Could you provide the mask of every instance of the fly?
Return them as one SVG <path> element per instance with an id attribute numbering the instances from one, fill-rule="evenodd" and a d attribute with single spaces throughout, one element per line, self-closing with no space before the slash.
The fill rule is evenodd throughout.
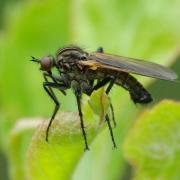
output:
<path id="1" fill-rule="evenodd" d="M 171 81 L 175 81 L 177 79 L 177 75 L 171 70 L 158 64 L 141 60 L 119 56 L 107 54 L 103 52 L 103 48 L 98 48 L 96 52 L 89 53 L 85 51 L 79 47 L 75 46 L 70 46 L 63 48 L 59 49 L 55 57 L 51 56 L 46 56 L 40 59 L 32 57 L 32 61 L 40 64 L 40 68 L 43 72 L 44 81 L 43 86 L 45 90 L 55 104 L 55 107 L 47 128 L 46 133 L 46 141 L 48 141 L 49 130 L 56 114 L 60 106 L 60 103 L 57 98 L 53 90 L 55 88 L 62 92 L 65 96 L 66 90 L 72 88 L 76 98 L 80 120 L 80 123 L 85 144 L 85 150 L 89 149 L 84 125 L 82 109 L 81 108 L 81 102 L 82 94 L 85 94 L 89 96 L 96 90 L 106 85 L 108 86 L 105 91 L 107 95 L 108 95 L 114 84 L 121 86 L 129 92 L 131 98 L 134 103 L 146 104 L 151 102 L 152 98 L 150 94 L 143 86 L 140 82 L 139 82 L 131 75 L 129 73 L 160 79 Z M 112 141 L 114 148 L 116 148 L 116 145 L 110 121 L 108 114 L 106 114 L 105 119 L 109 128 Z M 110 106 L 113 116 L 113 121 L 115 125 L 114 113 L 112 103 Z M 57 69 L 59 75 L 55 75 L 51 69 Z"/>

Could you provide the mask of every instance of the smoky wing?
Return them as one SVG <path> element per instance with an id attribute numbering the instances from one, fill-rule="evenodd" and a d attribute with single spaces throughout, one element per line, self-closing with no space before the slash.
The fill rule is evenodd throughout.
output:
<path id="1" fill-rule="evenodd" d="M 113 55 L 101 53 L 91 53 L 88 58 L 89 62 L 91 59 L 92 61 L 98 63 L 100 68 L 107 67 L 105 68 L 109 67 L 111 69 L 117 70 L 125 72 L 137 74 L 150 77 L 166 80 L 173 81 L 178 78 L 177 77 L 176 73 L 169 69 L 158 64 L 142 60 L 136 59 Z M 101 63 L 102 66 L 100 66 Z"/>

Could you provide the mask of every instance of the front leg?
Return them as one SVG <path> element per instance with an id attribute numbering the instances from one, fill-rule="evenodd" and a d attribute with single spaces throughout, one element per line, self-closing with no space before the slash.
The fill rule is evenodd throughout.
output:
<path id="1" fill-rule="evenodd" d="M 47 128 L 46 133 L 46 140 L 48 143 L 48 138 L 49 130 L 51 125 L 58 110 L 60 106 L 60 104 L 55 94 L 49 85 L 46 84 L 46 82 L 44 82 L 43 85 L 44 88 L 47 93 L 53 101 L 55 103 L 55 107 L 52 115 Z"/>
<path id="2" fill-rule="evenodd" d="M 43 86 L 45 90 L 50 97 L 53 101 L 55 103 L 55 107 L 52 115 L 47 128 L 46 133 L 46 140 L 48 143 L 48 136 L 50 127 L 54 119 L 55 115 L 56 115 L 58 110 L 60 106 L 60 104 L 55 94 L 52 89 L 53 88 L 57 88 L 63 92 L 64 90 L 64 85 L 62 84 L 58 84 L 53 82 L 49 82 L 47 78 L 44 75 L 45 83 L 44 81 Z"/>
<path id="3" fill-rule="evenodd" d="M 63 83 L 64 85 L 64 81 L 61 79 L 59 78 L 61 77 L 56 77 L 56 76 L 51 73 L 53 72 L 44 72 L 43 75 L 45 82 L 50 82 L 48 80 L 48 76 L 54 83 L 58 84 L 59 83 Z M 65 96 L 66 94 L 66 92 L 64 90 L 59 89 Z M 50 89 L 51 93 L 52 93 L 51 87 Z"/>

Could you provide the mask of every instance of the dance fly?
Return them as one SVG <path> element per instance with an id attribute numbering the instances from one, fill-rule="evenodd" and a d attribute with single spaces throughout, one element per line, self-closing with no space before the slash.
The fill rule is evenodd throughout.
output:
<path id="1" fill-rule="evenodd" d="M 49 129 L 59 108 L 60 104 L 53 90 L 57 89 L 65 95 L 66 94 L 66 90 L 72 88 L 76 98 L 80 120 L 80 123 L 85 144 L 85 150 L 89 149 L 84 125 L 82 109 L 81 108 L 81 102 L 82 94 L 85 94 L 89 96 L 96 90 L 106 85 L 107 85 L 105 92 L 108 95 L 110 91 L 114 84 L 121 86 L 129 92 L 131 98 L 134 103 L 146 104 L 151 102 L 152 98 L 149 92 L 144 88 L 142 84 L 135 79 L 130 73 L 165 80 L 171 81 L 175 81 L 177 77 L 176 73 L 169 69 L 158 64 L 137 59 L 129 58 L 121 56 L 113 55 L 104 53 L 102 47 L 98 48 L 96 52 L 89 53 L 85 51 L 79 47 L 75 46 L 70 46 L 63 48 L 59 49 L 55 57 L 51 56 L 46 56 L 39 59 L 32 56 L 32 61 L 40 64 L 40 69 L 42 70 L 44 79 L 43 86 L 45 90 L 55 104 L 55 107 L 47 128 L 46 133 L 46 141 L 48 141 Z M 116 145 L 110 121 L 108 114 L 106 114 L 105 119 L 109 128 L 112 141 L 114 148 Z M 58 75 L 53 73 L 52 69 L 57 69 Z M 113 107 L 110 103 L 110 108 L 113 114 Z M 115 120 L 113 117 L 113 121 L 115 125 Z"/>

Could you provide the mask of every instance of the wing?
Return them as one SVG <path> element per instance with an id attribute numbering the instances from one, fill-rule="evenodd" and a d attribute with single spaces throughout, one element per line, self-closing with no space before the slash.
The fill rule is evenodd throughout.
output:
<path id="1" fill-rule="evenodd" d="M 88 60 L 86 61 L 79 61 L 80 64 L 84 66 L 88 66 L 92 69 L 95 70 L 98 68 L 107 69 L 111 69 L 115 71 L 119 71 L 137 74 L 150 77 L 166 80 L 173 81 L 178 78 L 177 77 L 176 73 L 169 69 L 158 64 L 142 60 L 130 58 L 119 56 L 101 53 L 91 53 L 90 55 L 89 53 Z"/>

